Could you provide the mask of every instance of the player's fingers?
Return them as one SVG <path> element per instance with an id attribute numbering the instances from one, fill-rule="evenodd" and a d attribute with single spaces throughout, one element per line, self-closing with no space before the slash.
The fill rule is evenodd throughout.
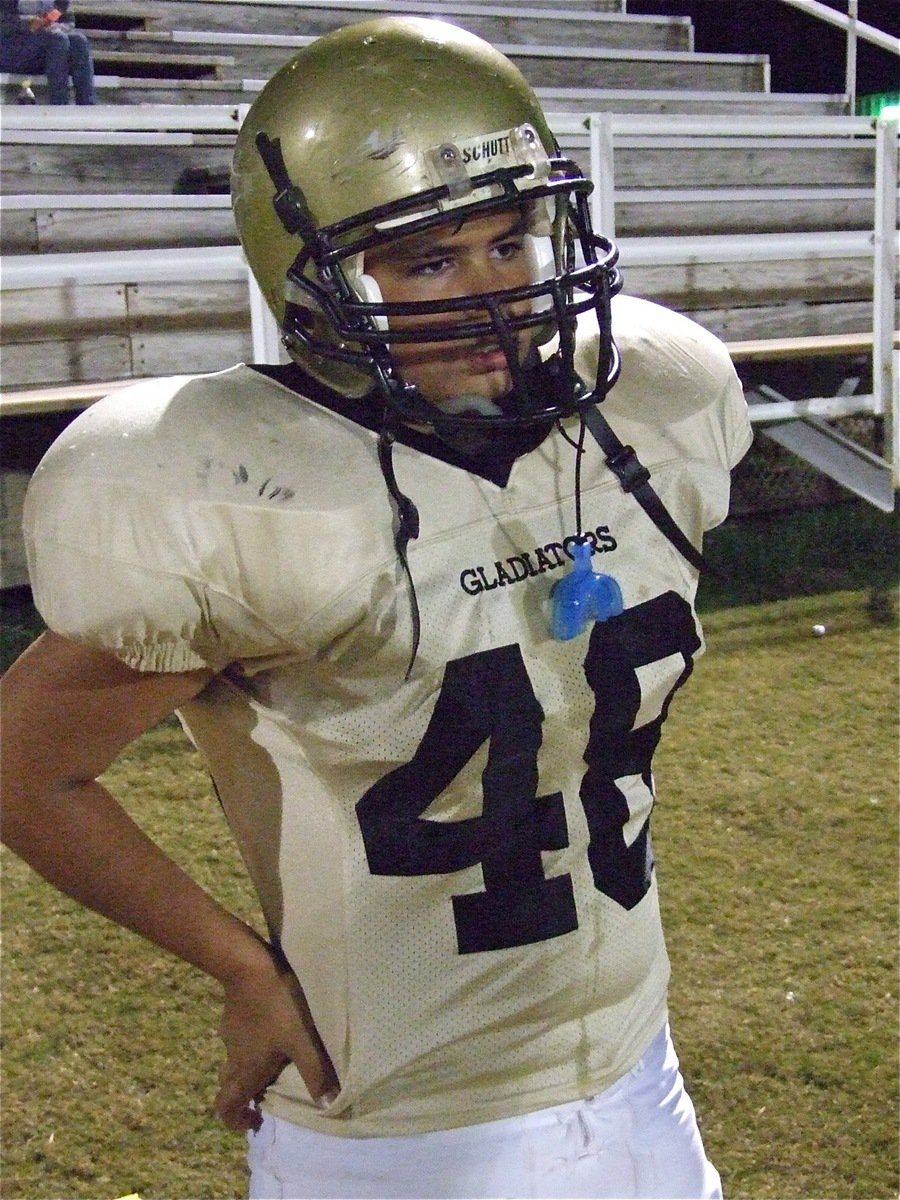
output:
<path id="1" fill-rule="evenodd" d="M 313 1101 L 323 1107 L 333 1100 L 338 1090 L 338 1079 L 327 1052 L 316 1035 L 314 1038 L 299 1038 L 287 1049 L 291 1060 L 297 1068 Z"/>
<path id="2" fill-rule="evenodd" d="M 245 1063 L 239 1066 L 228 1059 L 219 1072 L 219 1087 L 212 1109 L 226 1127 L 235 1131 L 242 1131 L 258 1128 L 261 1119 L 257 1107 L 267 1087 L 277 1076 L 287 1060 L 283 1059 L 276 1063 L 260 1064 L 249 1069 Z"/>
<path id="3" fill-rule="evenodd" d="M 229 1130 L 238 1133 L 243 1133 L 258 1130 L 262 1123 L 261 1111 L 254 1105 L 239 1107 L 226 1107 L 221 1111 L 217 1106 L 214 1110 L 215 1114 Z"/>

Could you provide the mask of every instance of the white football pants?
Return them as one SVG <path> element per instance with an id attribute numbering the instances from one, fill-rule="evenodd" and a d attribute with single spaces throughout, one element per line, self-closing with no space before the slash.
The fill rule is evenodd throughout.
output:
<path id="1" fill-rule="evenodd" d="M 685 1090 L 667 1026 L 658 1034 L 638 1064 L 616 1084 L 595 1097 L 516 1117 L 460 1128 L 402 1137 L 350 1138 L 314 1132 L 266 1114 L 260 1131 L 249 1134 L 250 1200 L 365 1200 L 480 1198 L 552 1198 L 716 1200 L 722 1196 L 719 1174 L 706 1158 L 691 1101 Z"/>

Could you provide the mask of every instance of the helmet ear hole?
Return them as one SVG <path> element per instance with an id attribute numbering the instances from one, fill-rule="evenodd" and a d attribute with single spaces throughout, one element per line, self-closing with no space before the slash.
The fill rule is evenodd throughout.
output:
<path id="1" fill-rule="evenodd" d="M 368 274 L 362 273 L 353 280 L 352 287 L 360 301 L 364 303 L 379 304 L 383 303 L 383 296 L 379 285 L 375 278 Z M 378 314 L 371 317 L 377 330 L 384 331 L 388 330 L 388 320 L 386 316 Z"/>

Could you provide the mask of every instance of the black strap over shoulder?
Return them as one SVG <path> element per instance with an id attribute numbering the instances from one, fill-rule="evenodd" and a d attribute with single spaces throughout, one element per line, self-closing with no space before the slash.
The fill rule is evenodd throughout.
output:
<path id="1" fill-rule="evenodd" d="M 624 444 L 610 426 L 597 407 L 592 407 L 584 413 L 585 422 L 604 453 L 607 464 L 619 480 L 624 492 L 632 494 L 653 522 L 689 563 L 699 571 L 713 572 L 708 562 L 680 528 L 670 514 L 650 483 L 651 473 L 639 460 L 633 447 Z"/>

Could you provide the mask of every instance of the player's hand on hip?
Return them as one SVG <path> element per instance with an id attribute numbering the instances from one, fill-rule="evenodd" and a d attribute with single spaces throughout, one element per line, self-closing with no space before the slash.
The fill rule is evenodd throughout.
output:
<path id="1" fill-rule="evenodd" d="M 313 1100 L 326 1105 L 339 1089 L 336 1074 L 314 1025 L 303 991 L 295 975 L 273 950 L 260 941 L 262 951 L 250 968 L 225 983 L 224 1011 L 218 1030 L 226 1048 L 226 1060 L 219 1072 L 219 1087 L 213 1110 L 228 1128 L 239 1132 L 257 1128 L 261 1120 L 257 1107 L 266 1089 L 291 1061 L 296 1065 Z"/>

